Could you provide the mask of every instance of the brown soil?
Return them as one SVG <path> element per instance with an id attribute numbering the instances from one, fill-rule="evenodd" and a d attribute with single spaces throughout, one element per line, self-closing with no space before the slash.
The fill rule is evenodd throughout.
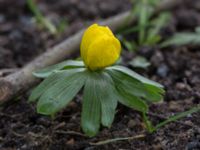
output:
<path id="1" fill-rule="evenodd" d="M 55 119 L 35 113 L 35 105 L 27 103 L 27 98 L 31 92 L 27 92 L 22 96 L 12 101 L 12 103 L 0 107 L 0 149 L 18 149 L 22 150 L 39 149 L 47 149 L 58 150 L 62 149 L 71 150 L 78 150 L 82 149 L 86 150 L 135 149 L 153 149 L 176 150 L 196 150 L 200 149 L 200 113 L 196 113 L 180 120 L 181 122 L 169 124 L 152 134 L 146 134 L 145 138 L 141 139 L 121 141 L 100 146 L 93 146 L 89 143 L 114 138 L 132 136 L 146 132 L 141 117 L 139 113 L 126 107 L 119 105 L 114 123 L 110 129 L 102 128 L 100 132 L 96 137 L 92 138 L 85 137 L 80 128 L 81 97 L 79 96 L 64 110 L 57 115 Z M 86 0 L 82 1 L 74 0 L 66 0 L 52 1 L 54 0 L 39 1 L 39 6 L 43 13 L 55 22 L 63 18 L 67 18 L 69 22 L 69 26 L 62 35 L 55 37 L 51 35 L 46 31 L 38 28 L 36 24 L 31 21 L 32 15 L 28 9 L 24 0 L 2 0 L 0 3 L 0 68 L 17 68 L 21 67 L 48 48 L 74 33 L 79 29 L 84 26 L 84 23 L 95 19 L 104 18 L 114 15 L 130 8 L 130 4 L 129 0 Z M 152 63 L 151 67 L 144 71 L 138 70 L 144 75 L 163 84 L 167 88 L 164 103 L 151 105 L 150 110 L 150 117 L 154 124 L 163 120 L 163 116 L 167 117 L 175 113 L 184 111 L 200 103 L 200 52 L 198 47 L 186 46 L 188 47 L 172 47 L 164 49 L 146 47 L 141 49 L 137 55 L 145 56 Z M 161 33 L 165 38 L 177 31 L 187 30 L 192 31 L 195 27 L 200 25 L 200 10 L 198 0 L 193 4 L 188 0 L 173 11 L 173 19 L 169 24 Z M 126 62 L 136 56 L 125 50 L 123 54 Z"/>

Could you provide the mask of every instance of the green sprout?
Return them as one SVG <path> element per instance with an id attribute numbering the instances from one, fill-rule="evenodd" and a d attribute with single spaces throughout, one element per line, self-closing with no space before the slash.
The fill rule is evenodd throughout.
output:
<path id="1" fill-rule="evenodd" d="M 161 12 L 157 17 L 156 15 L 155 19 L 152 19 L 153 15 L 153 13 L 155 10 L 155 6 L 157 6 L 160 2 L 160 0 L 135 0 L 137 1 L 133 1 L 133 6 L 131 16 L 134 14 L 138 18 L 138 22 L 136 26 L 130 27 L 127 29 L 121 29 L 119 32 L 119 34 L 122 40 L 122 44 L 130 51 L 134 51 L 138 49 L 138 47 L 143 46 L 153 46 L 157 44 L 157 43 L 161 41 L 161 37 L 159 34 L 160 30 L 164 27 L 165 27 L 171 16 L 169 12 Z M 128 34 L 135 33 L 137 32 L 138 33 L 138 37 L 137 42 L 133 41 L 128 41 L 125 36 Z"/>
<path id="2" fill-rule="evenodd" d="M 195 32 L 183 32 L 175 33 L 173 36 L 162 43 L 161 44 L 160 46 L 163 47 L 165 47 L 173 45 L 179 46 L 186 45 L 199 45 L 200 43 L 200 27 L 196 27 Z"/>
<path id="3" fill-rule="evenodd" d="M 65 20 L 61 20 L 59 24 L 57 25 L 59 26 L 56 26 L 48 19 L 44 16 L 42 14 L 37 6 L 33 0 L 27 0 L 27 4 L 30 10 L 35 16 L 35 18 L 38 24 L 43 27 L 47 29 L 51 34 L 55 35 L 63 32 L 65 28 L 68 24 L 69 23 Z"/>
<path id="4" fill-rule="evenodd" d="M 126 49 L 131 52 L 137 52 L 140 47 L 147 46 L 154 46 L 159 43 L 162 39 L 160 35 L 160 33 L 161 29 L 165 27 L 171 16 L 169 12 L 162 12 L 155 16 L 154 14 L 156 6 L 160 4 L 160 0 L 132 0 L 133 4 L 133 7 L 130 14 L 127 19 L 128 22 L 129 18 L 130 17 L 135 16 L 137 19 L 137 25 L 130 27 L 126 28 L 126 22 L 124 25 L 119 31 L 117 36 L 121 41 L 122 44 L 125 48 Z M 143 56 L 139 56 L 137 57 L 136 57 L 128 63 L 128 64 L 134 68 L 136 68 L 145 69 L 151 65 L 149 61 L 144 57 Z M 132 33 L 136 33 L 135 35 L 139 38 L 134 38 L 134 40 L 130 40 L 128 39 Z"/>
<path id="5" fill-rule="evenodd" d="M 81 126 L 86 135 L 91 137 L 96 135 L 100 129 L 100 125 L 110 128 L 114 120 L 117 104 L 120 103 L 137 111 L 141 112 L 146 127 L 149 132 L 153 132 L 157 129 L 168 123 L 185 116 L 189 113 L 198 112 L 200 108 L 197 108 L 179 115 L 178 116 L 174 116 L 154 127 L 153 126 L 147 116 L 148 110 L 148 104 L 152 103 L 161 102 L 163 99 L 163 95 L 165 92 L 162 85 L 156 82 L 150 80 L 123 66 L 117 65 L 113 65 L 120 57 L 121 46 L 119 41 L 108 27 L 100 26 L 93 24 L 84 32 L 81 44 L 81 57 L 84 61 L 78 60 L 68 60 L 52 66 L 50 66 L 39 71 L 32 73 L 39 78 L 45 78 L 32 92 L 29 98 L 29 102 L 37 102 L 37 112 L 44 115 L 56 116 L 55 114 L 65 108 L 75 97 L 80 91 L 83 91 L 83 95 L 81 119 Z"/>

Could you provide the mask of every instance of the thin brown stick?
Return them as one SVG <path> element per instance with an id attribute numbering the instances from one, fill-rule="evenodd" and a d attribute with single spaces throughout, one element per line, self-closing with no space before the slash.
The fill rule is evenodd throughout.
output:
<path id="1" fill-rule="evenodd" d="M 102 141 L 101 141 L 94 143 L 90 143 L 90 145 L 99 146 L 99 145 L 103 145 L 115 142 L 120 141 L 133 140 L 145 138 L 146 135 L 144 134 L 141 134 L 137 135 L 129 137 L 123 137 L 117 138 L 109 139 Z"/>
<path id="2" fill-rule="evenodd" d="M 84 137 L 88 137 L 87 136 L 81 133 L 74 131 L 65 131 L 61 130 L 57 130 L 53 132 L 59 134 L 71 135 L 75 135 Z"/>
<path id="3" fill-rule="evenodd" d="M 83 31 L 84 30 L 82 30 L 77 33 L 54 47 L 47 50 L 46 52 L 35 59 L 18 71 L 3 78 L 0 78 L 0 103 L 4 103 L 6 102 L 15 96 L 18 95 L 23 92 L 34 86 L 35 84 L 39 82 L 39 80 L 35 78 L 32 74 L 32 72 L 36 70 L 56 63 L 65 59 L 65 58 L 78 50 L 82 35 Z M 127 12 L 121 14 L 107 19 L 101 22 L 99 22 L 99 24 L 108 26 L 114 31 L 115 31 L 126 23 L 128 24 L 136 20 L 135 16 L 130 16 L 131 12 L 127 10 Z M 156 12 L 157 13 L 162 10 L 165 10 L 173 7 L 180 3 L 180 0 L 164 0 L 157 9 Z"/>

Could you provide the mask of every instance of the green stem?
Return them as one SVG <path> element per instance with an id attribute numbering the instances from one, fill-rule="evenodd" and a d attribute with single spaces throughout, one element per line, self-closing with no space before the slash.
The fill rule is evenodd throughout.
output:
<path id="1" fill-rule="evenodd" d="M 155 131 L 155 129 L 152 124 L 150 120 L 148 118 L 145 112 L 142 113 L 143 117 L 143 120 L 148 131 L 149 132 L 151 133 Z"/>

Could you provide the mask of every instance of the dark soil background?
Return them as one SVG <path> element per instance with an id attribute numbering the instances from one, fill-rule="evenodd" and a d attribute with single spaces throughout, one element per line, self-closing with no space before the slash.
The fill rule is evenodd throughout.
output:
<path id="1" fill-rule="evenodd" d="M 30 92 L 28 92 L 11 103 L 0 107 L 0 149 L 18 149 L 23 150 L 40 149 L 44 150 L 48 149 L 57 150 L 63 149 L 70 150 L 77 150 L 82 149 L 87 150 L 134 149 L 139 149 L 144 150 L 149 149 L 180 150 L 186 149 L 189 150 L 196 150 L 200 149 L 200 113 L 196 113 L 180 120 L 181 122 L 172 123 L 152 134 L 148 134 L 144 139 L 122 141 L 100 146 L 93 146 L 89 143 L 114 138 L 132 136 L 140 134 L 145 132 L 144 124 L 139 113 L 123 106 L 119 106 L 114 123 L 110 129 L 102 128 L 100 132 L 96 137 L 92 138 L 85 137 L 80 128 L 81 96 L 79 96 L 64 110 L 58 114 L 54 120 L 46 116 L 39 115 L 35 111 L 35 105 L 27 103 L 27 99 Z M 63 19 L 67 19 L 69 23 L 63 34 L 57 36 L 53 36 L 43 29 L 38 28 L 37 24 L 33 22 L 32 15 L 27 6 L 25 0 L 0 0 L 0 69 L 17 68 L 21 67 L 46 50 L 46 49 L 68 37 L 83 27 L 87 22 L 98 19 L 109 17 L 131 8 L 130 0 L 44 0 L 38 1 L 39 8 L 46 16 L 56 23 Z M 166 93 L 164 102 L 160 104 L 155 104 L 150 107 L 150 118 L 155 124 L 163 120 L 163 116 L 167 117 L 175 113 L 184 111 L 200 103 L 200 47 L 185 46 L 183 47 L 172 47 L 164 49 L 146 47 L 141 49 L 138 54 L 146 57 L 152 63 L 151 67 L 144 71 L 139 70 L 140 73 L 164 85 L 166 89 Z M 161 33 L 165 38 L 177 31 L 193 31 L 196 26 L 200 26 L 200 1 L 183 0 L 182 5 L 174 9 L 172 19 L 167 26 Z M 123 55 L 125 62 L 137 55 L 124 50 Z"/>

